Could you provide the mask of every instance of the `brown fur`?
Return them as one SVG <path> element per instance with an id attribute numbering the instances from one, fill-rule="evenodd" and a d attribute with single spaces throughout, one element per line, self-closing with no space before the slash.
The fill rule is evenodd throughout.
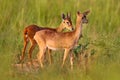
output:
<path id="1" fill-rule="evenodd" d="M 82 33 L 82 25 L 83 23 L 87 23 L 89 21 L 86 19 L 86 15 L 90 12 L 88 11 L 84 13 L 79 13 L 78 11 L 77 15 L 76 24 L 76 29 L 74 31 L 70 32 L 66 32 L 64 33 L 58 32 L 51 30 L 44 30 L 36 32 L 35 36 L 34 37 L 34 38 L 39 46 L 39 50 L 40 49 L 37 58 L 38 56 L 38 59 L 40 63 L 41 67 L 43 67 L 42 59 L 43 59 L 45 51 L 46 51 L 46 48 L 52 49 L 54 50 L 59 49 L 61 48 L 65 50 L 63 60 L 62 66 L 63 66 L 67 56 L 70 51 L 71 50 L 75 47 L 73 46 L 76 46 L 80 37 L 80 36 Z"/>
<path id="2" fill-rule="evenodd" d="M 50 28 L 46 28 L 40 27 L 36 25 L 30 25 L 24 29 L 24 35 L 23 33 L 24 37 L 24 47 L 22 53 L 21 60 L 20 60 L 21 62 L 24 58 L 26 48 L 29 41 L 30 39 L 31 44 L 30 48 L 28 54 L 29 52 L 29 58 L 31 59 L 32 52 L 36 45 L 36 42 L 33 37 L 34 37 L 34 36 L 37 31 L 44 30 L 49 30 L 57 32 L 55 31 L 60 32 L 65 28 L 66 28 L 70 30 L 74 29 L 73 28 L 72 26 L 72 22 L 70 17 L 71 16 L 67 14 L 67 17 L 65 17 L 64 13 L 62 17 L 63 19 L 63 20 L 58 28 L 54 29 Z M 50 65 L 51 63 L 51 59 L 48 60 L 50 60 Z M 50 58 L 50 52 L 49 54 L 49 58 Z M 51 51 L 50 49 L 49 52 Z"/>

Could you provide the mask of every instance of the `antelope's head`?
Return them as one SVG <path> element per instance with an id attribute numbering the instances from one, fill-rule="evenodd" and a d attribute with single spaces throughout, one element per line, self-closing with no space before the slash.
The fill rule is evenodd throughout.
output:
<path id="1" fill-rule="evenodd" d="M 80 13 L 78 10 L 77 15 L 77 21 L 82 20 L 82 23 L 88 23 L 88 20 L 86 16 L 87 16 L 90 11 L 90 10 L 86 11 L 84 13 Z"/>
<path id="2" fill-rule="evenodd" d="M 71 15 L 67 13 L 67 16 L 64 15 L 66 14 L 62 14 L 62 20 L 63 18 L 62 23 L 63 26 L 61 27 L 64 29 L 65 28 L 71 31 L 74 29 L 72 23 L 71 19 Z"/>

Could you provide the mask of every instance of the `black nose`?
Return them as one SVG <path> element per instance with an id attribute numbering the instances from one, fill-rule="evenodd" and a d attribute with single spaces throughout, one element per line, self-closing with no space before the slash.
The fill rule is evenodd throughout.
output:
<path id="1" fill-rule="evenodd" d="M 74 28 L 71 29 L 74 30 Z"/>
<path id="2" fill-rule="evenodd" d="M 83 21 L 83 23 L 88 23 L 88 20 L 84 20 L 86 21 Z"/>
<path id="3" fill-rule="evenodd" d="M 88 20 L 86 20 L 86 23 L 88 23 Z"/>

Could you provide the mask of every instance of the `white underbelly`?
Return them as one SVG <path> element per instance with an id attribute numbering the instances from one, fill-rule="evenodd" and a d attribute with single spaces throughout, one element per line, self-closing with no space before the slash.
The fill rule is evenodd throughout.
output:
<path id="1" fill-rule="evenodd" d="M 47 45 L 48 48 L 52 50 L 58 50 L 62 48 L 58 48 L 50 46 Z"/>

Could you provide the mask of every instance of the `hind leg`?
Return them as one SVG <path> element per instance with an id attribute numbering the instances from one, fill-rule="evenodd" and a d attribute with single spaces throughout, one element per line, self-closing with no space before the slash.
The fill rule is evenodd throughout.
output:
<path id="1" fill-rule="evenodd" d="M 25 55 L 25 51 L 28 43 L 29 42 L 28 37 L 24 36 L 24 47 L 22 51 L 22 54 L 20 58 L 20 62 L 23 61 Z"/>
<path id="2" fill-rule="evenodd" d="M 32 57 L 32 53 L 36 45 L 36 44 L 35 40 L 31 39 L 30 38 L 31 45 L 29 50 L 28 57 L 30 60 Z"/>
<path id="3" fill-rule="evenodd" d="M 39 47 L 39 53 L 37 55 L 38 60 L 40 64 L 41 68 L 43 68 L 43 62 L 45 54 L 46 48 L 46 46 L 41 45 L 43 46 Z"/>

